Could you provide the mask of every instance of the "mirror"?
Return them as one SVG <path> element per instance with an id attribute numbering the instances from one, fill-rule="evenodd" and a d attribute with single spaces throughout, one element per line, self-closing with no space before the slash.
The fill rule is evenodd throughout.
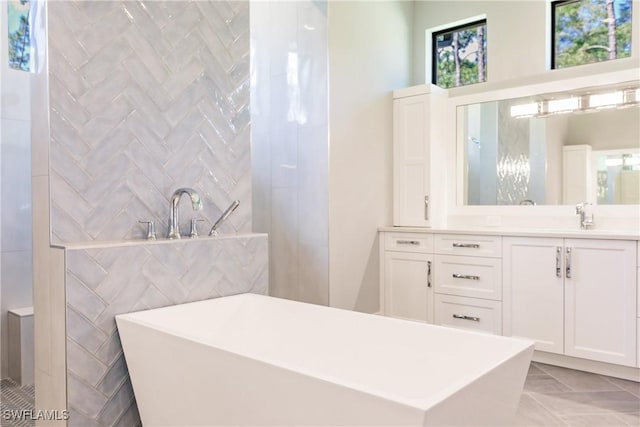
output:
<path id="1" fill-rule="evenodd" d="M 636 85 L 626 88 L 576 95 L 556 94 L 496 101 L 460 106 L 457 111 L 458 129 L 458 148 L 464 155 L 462 197 L 463 205 L 556 205 L 586 202 L 597 204 L 640 204 L 640 92 Z M 605 98 L 611 93 L 615 94 L 614 99 Z"/>

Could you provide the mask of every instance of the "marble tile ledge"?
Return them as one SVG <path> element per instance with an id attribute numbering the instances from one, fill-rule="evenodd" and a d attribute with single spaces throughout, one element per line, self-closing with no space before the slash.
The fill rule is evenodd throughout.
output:
<path id="1" fill-rule="evenodd" d="M 184 237 L 180 239 L 175 239 L 159 238 L 156 240 L 136 239 L 124 240 L 100 241 L 69 242 L 57 243 L 51 244 L 51 247 L 63 249 L 85 249 L 104 248 L 121 247 L 143 245 L 161 245 L 174 243 L 200 242 L 235 239 L 244 239 L 260 237 L 267 237 L 267 233 L 243 233 L 241 234 L 220 234 L 216 236 L 208 236 L 204 235 L 194 238 Z"/>
<path id="2" fill-rule="evenodd" d="M 590 238 L 620 240 L 640 240 L 640 230 L 617 230 L 597 229 L 581 230 L 577 228 L 573 229 L 563 228 L 540 228 L 524 227 L 520 228 L 514 227 L 438 227 L 431 228 L 423 227 L 412 227 L 385 226 L 377 228 L 379 232 L 399 232 L 416 233 L 439 234 L 465 234 L 534 237 Z"/>

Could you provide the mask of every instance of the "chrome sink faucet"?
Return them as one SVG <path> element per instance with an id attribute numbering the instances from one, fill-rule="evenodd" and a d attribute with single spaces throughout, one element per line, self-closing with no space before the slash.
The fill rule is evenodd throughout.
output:
<path id="1" fill-rule="evenodd" d="M 591 203 L 577 203 L 575 213 L 580 216 L 580 229 L 586 230 L 593 225 L 594 221 L 594 217 L 593 213 L 589 216 L 587 216 L 585 207 Z"/>
<path id="2" fill-rule="evenodd" d="M 186 194 L 190 197 L 194 211 L 198 211 L 202 209 L 203 205 L 200 196 L 197 191 L 191 188 L 178 188 L 173 194 L 170 200 L 170 209 L 168 239 L 180 239 L 181 237 L 179 227 L 179 223 L 178 206 L 182 195 Z"/>

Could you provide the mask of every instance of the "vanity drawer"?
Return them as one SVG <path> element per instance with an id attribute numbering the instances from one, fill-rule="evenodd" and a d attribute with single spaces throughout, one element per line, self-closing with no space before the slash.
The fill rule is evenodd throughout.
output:
<path id="1" fill-rule="evenodd" d="M 393 232 L 385 232 L 385 250 L 405 252 L 433 253 L 433 248 L 434 246 L 432 234 L 413 233 Z"/>
<path id="2" fill-rule="evenodd" d="M 502 313 L 501 302 L 472 298 L 435 294 L 435 324 L 438 325 L 481 331 L 498 335 L 502 335 Z"/>
<path id="3" fill-rule="evenodd" d="M 497 258 L 440 255 L 435 255 L 435 292 L 437 293 L 502 301 L 502 260 Z"/>
<path id="4" fill-rule="evenodd" d="M 459 255 L 480 256 L 501 258 L 501 236 L 488 236 L 468 235 L 446 234 L 437 234 L 435 237 L 435 253 L 446 255 Z"/>

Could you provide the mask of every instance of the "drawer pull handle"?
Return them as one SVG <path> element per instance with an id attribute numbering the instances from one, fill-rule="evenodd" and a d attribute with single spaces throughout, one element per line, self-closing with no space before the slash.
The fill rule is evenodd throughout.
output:
<path id="1" fill-rule="evenodd" d="M 572 250 L 569 246 L 567 249 L 566 247 L 566 258 L 565 262 L 566 268 L 565 276 L 569 279 L 572 278 Z"/>
<path id="2" fill-rule="evenodd" d="M 428 268 L 427 273 L 427 287 L 431 288 L 431 279 L 432 263 L 433 262 L 429 261 L 427 263 Z"/>
<path id="3" fill-rule="evenodd" d="M 479 317 L 469 316 L 464 315 L 452 314 L 453 318 L 458 319 L 468 320 L 476 322 L 480 322 L 480 318 Z"/>
<path id="4" fill-rule="evenodd" d="M 413 245 L 417 246 L 420 245 L 420 242 L 416 240 L 397 240 L 397 244 L 402 245 Z"/>
<path id="5" fill-rule="evenodd" d="M 425 216 L 425 220 L 428 221 L 429 219 L 429 197 L 427 194 L 424 198 L 425 206 L 425 213 L 424 211 Z"/>
<path id="6" fill-rule="evenodd" d="M 557 248 L 556 246 L 556 270 L 555 268 L 556 277 L 561 278 L 562 278 L 561 267 L 561 254 L 562 248 L 558 246 Z"/>
<path id="7" fill-rule="evenodd" d="M 468 248 L 479 249 L 480 247 L 480 245 L 478 244 L 474 244 L 456 243 L 454 241 L 453 246 L 455 248 Z"/>
<path id="8" fill-rule="evenodd" d="M 451 275 L 453 276 L 451 277 L 459 279 L 475 280 L 477 281 L 481 279 L 479 278 L 481 277 L 473 275 L 455 274 L 455 273 Z"/>

